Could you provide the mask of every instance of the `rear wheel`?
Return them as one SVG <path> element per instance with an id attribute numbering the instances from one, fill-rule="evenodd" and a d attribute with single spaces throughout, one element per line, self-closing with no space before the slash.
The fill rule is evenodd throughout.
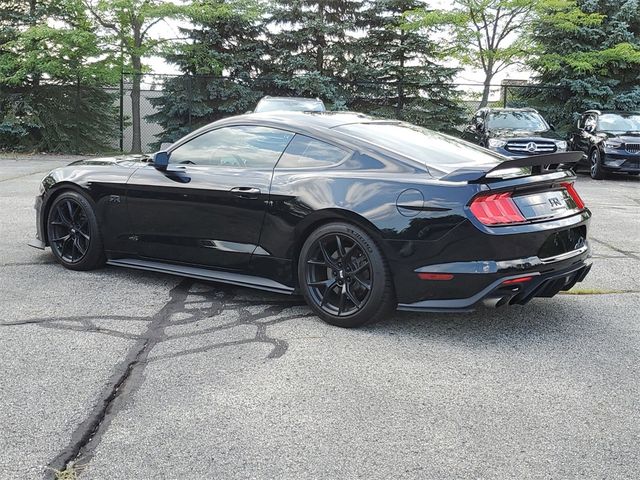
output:
<path id="1" fill-rule="evenodd" d="M 53 202 L 49 211 L 47 223 L 47 232 L 49 244 L 57 261 L 67 268 L 74 270 L 90 270 L 103 265 L 105 261 L 102 242 L 99 232 L 97 221 L 92 205 L 83 195 L 73 191 L 61 193 Z"/>
<path id="2" fill-rule="evenodd" d="M 390 274 L 381 251 L 370 236 L 361 229 L 352 225 L 340 222 L 328 224 L 320 227 L 309 236 L 302 247 L 298 264 L 298 275 L 300 288 L 306 301 L 318 316 L 328 323 L 342 327 L 355 327 L 380 320 L 392 312 L 396 305 Z"/>
<path id="3" fill-rule="evenodd" d="M 604 179 L 606 175 L 602 167 L 602 163 L 600 151 L 596 148 L 591 151 L 590 157 L 590 175 L 593 179 L 600 180 Z"/>

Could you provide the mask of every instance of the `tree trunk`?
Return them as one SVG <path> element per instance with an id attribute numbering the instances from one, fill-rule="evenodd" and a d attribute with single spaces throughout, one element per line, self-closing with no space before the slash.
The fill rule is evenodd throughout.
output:
<path id="1" fill-rule="evenodd" d="M 137 154 L 138 153 L 142 153 L 141 142 L 141 128 L 140 105 L 140 93 L 141 75 L 138 73 L 134 73 L 133 78 L 131 94 L 130 94 L 132 105 L 131 103 L 132 123 L 132 142 L 131 153 Z"/>
<path id="2" fill-rule="evenodd" d="M 396 115 L 398 119 L 404 119 L 404 106 L 405 102 L 404 81 L 405 53 L 403 48 L 405 41 L 405 35 L 403 32 L 400 36 L 401 54 L 399 61 L 399 68 L 397 82 L 397 95 L 398 95 L 396 107 Z"/>
<path id="3" fill-rule="evenodd" d="M 485 79 L 483 85 L 483 93 L 482 98 L 480 104 L 478 108 L 483 108 L 487 106 L 489 98 L 491 87 L 491 83 L 493 79 L 493 73 L 486 73 Z"/>
<path id="4" fill-rule="evenodd" d="M 141 136 L 141 123 L 140 100 L 141 79 L 142 67 L 142 61 L 140 56 L 136 53 L 132 53 L 131 57 L 133 72 L 132 90 L 130 95 L 132 104 L 131 110 L 132 116 L 132 142 L 131 153 L 137 154 L 142 153 Z M 134 44 L 137 51 L 142 43 L 141 33 L 142 25 L 133 21 L 133 28 Z"/>
<path id="5" fill-rule="evenodd" d="M 316 58 L 316 64 L 315 66 L 318 73 L 322 76 L 324 69 L 324 53 L 325 39 L 324 34 L 320 33 L 316 38 L 317 47 Z M 321 1 L 318 4 L 318 18 L 321 24 L 325 23 L 324 22 L 324 5 Z"/>

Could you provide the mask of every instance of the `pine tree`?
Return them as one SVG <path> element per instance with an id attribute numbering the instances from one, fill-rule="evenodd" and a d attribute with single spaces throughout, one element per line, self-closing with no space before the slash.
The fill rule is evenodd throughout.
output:
<path id="1" fill-rule="evenodd" d="M 344 108 L 344 83 L 348 78 L 350 48 L 353 42 L 352 36 L 362 3 L 354 0 L 273 0 L 270 5 L 268 45 L 269 68 L 265 73 L 265 80 L 270 85 L 269 93 L 276 95 L 298 95 L 321 98 L 332 107 Z"/>
<path id="2" fill-rule="evenodd" d="M 530 63 L 537 74 L 537 79 L 544 85 L 558 87 L 534 90 L 533 99 L 556 125 L 566 128 L 575 121 L 579 113 L 591 108 L 633 110 L 640 109 L 640 3 L 636 0 L 590 0 L 568 1 L 548 0 L 542 3 L 532 36 L 537 52 Z"/>
<path id="3" fill-rule="evenodd" d="M 55 151 L 60 152 L 92 152 L 108 149 L 111 141 L 116 137 L 117 117 L 112 96 L 105 92 L 104 87 L 117 81 L 110 55 L 104 56 L 100 40 L 93 30 L 81 3 L 77 0 L 62 2 L 54 0 L 29 0 L 29 2 L 9 2 L 0 9 L 0 127 L 0 148 L 7 149 Z"/>
<path id="4" fill-rule="evenodd" d="M 457 69 L 440 65 L 442 55 L 436 42 L 422 29 L 405 29 L 405 12 L 415 9 L 422 4 L 417 0 L 371 0 L 366 6 L 362 16 L 367 34 L 359 39 L 358 60 L 361 81 L 353 102 L 353 108 L 379 116 L 401 119 L 437 130 L 452 130 L 455 125 L 461 123 L 461 111 L 456 102 L 457 95 L 452 85 Z"/>
<path id="5" fill-rule="evenodd" d="M 259 78 L 263 70 L 265 49 L 264 40 L 264 27 L 259 21 L 259 10 L 255 3 L 220 0 L 199 0 L 190 5 L 191 26 L 180 29 L 188 41 L 174 45 L 164 54 L 167 60 L 177 65 L 184 75 L 166 80 L 164 84 L 162 98 L 150 99 L 159 112 L 146 117 L 164 127 L 156 146 L 163 142 L 173 142 L 195 128 L 227 116 L 240 114 L 252 109 L 263 94 Z"/>

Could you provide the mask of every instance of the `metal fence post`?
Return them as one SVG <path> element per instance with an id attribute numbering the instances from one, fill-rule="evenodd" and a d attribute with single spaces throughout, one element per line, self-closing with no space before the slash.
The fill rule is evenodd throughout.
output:
<path id="1" fill-rule="evenodd" d="M 508 85 L 504 85 L 503 98 L 503 108 L 507 108 L 508 98 Z"/>
<path id="2" fill-rule="evenodd" d="M 77 77 L 76 86 L 75 112 L 75 146 L 74 151 L 75 149 L 75 154 L 79 154 L 79 135 L 80 131 L 79 129 L 80 107 L 80 98 L 81 92 L 80 90 L 81 86 L 81 82 L 79 74 Z"/>
<path id="3" fill-rule="evenodd" d="M 191 130 L 192 120 L 192 96 L 193 92 L 192 85 L 192 79 L 191 75 L 187 75 L 187 85 L 188 107 L 188 127 L 189 131 Z"/>
<path id="4" fill-rule="evenodd" d="M 119 146 L 120 152 L 124 152 L 124 89 L 124 72 L 121 72 L 119 87 Z"/>

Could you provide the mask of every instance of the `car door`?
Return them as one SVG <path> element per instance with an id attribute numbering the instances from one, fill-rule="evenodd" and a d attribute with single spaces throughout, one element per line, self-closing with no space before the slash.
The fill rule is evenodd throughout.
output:
<path id="1" fill-rule="evenodd" d="M 204 132 L 200 135 L 178 144 L 169 151 L 169 164 L 165 172 L 150 165 L 136 171 L 127 184 L 128 208 L 133 231 L 130 237 L 137 245 L 137 251 L 140 257 L 229 270 L 245 270 L 253 253 L 258 245 L 263 221 L 268 202 L 270 185 L 275 164 L 293 136 L 290 132 L 262 126 L 226 126 Z"/>

